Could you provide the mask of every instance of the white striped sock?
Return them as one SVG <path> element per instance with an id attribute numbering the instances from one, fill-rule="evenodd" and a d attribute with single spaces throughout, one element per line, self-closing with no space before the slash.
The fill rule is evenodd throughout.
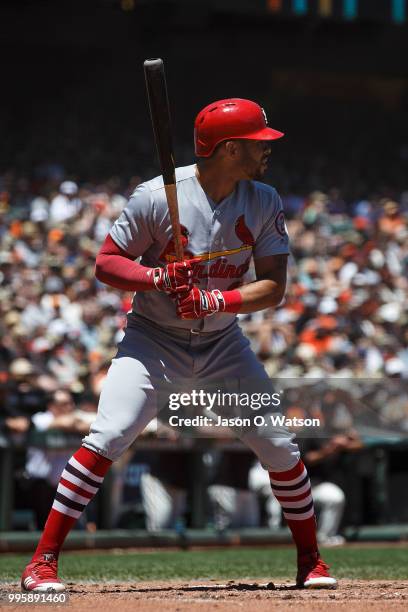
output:
<path id="1" fill-rule="evenodd" d="M 82 512 L 81 511 L 77 511 L 69 508 L 63 504 L 56 500 L 54 500 L 52 507 L 55 511 L 56 510 L 61 513 L 72 517 L 76 519 L 77 519 L 81 516 Z"/>
<path id="2" fill-rule="evenodd" d="M 71 500 L 81 504 L 86 505 L 91 501 L 89 498 L 86 498 L 66 487 L 61 483 L 60 482 L 56 491 L 60 493 Z"/>
<path id="3" fill-rule="evenodd" d="M 77 477 L 73 475 L 65 469 L 64 469 L 62 473 L 61 477 L 68 481 L 93 494 L 96 494 L 99 489 L 99 488 L 89 485 Z"/>
<path id="4" fill-rule="evenodd" d="M 72 456 L 68 463 L 73 467 L 96 482 L 102 483 L 104 478 L 100 476 L 98 476 L 91 471 L 89 470 L 76 460 L 74 456 Z"/>

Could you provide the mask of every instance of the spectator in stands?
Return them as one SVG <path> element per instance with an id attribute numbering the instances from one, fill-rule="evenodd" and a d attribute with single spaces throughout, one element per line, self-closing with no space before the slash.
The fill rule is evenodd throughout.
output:
<path id="1" fill-rule="evenodd" d="M 185 518 L 187 507 L 187 496 L 192 484 L 192 477 L 191 464 L 185 451 L 179 450 L 175 444 L 173 449 L 163 452 L 156 453 L 145 459 L 146 470 L 141 474 L 140 483 L 140 490 L 145 519 L 146 528 L 150 531 L 155 531 L 165 529 L 180 529 L 185 523 Z M 175 443 L 178 439 L 178 432 L 159 420 L 154 419 L 145 429 L 142 435 L 171 441 Z"/>
<path id="2" fill-rule="evenodd" d="M 345 503 L 344 493 L 339 485 L 344 471 L 344 458 L 347 454 L 359 451 L 363 446 L 361 439 L 354 427 L 350 395 L 339 390 L 332 390 L 328 389 L 319 400 L 320 406 L 314 406 L 314 412 L 320 416 L 321 426 L 318 436 L 314 437 L 306 436 L 302 437 L 300 443 L 303 450 L 305 463 L 310 470 L 312 487 L 315 494 L 316 506 L 320 508 L 319 527 L 319 538 L 321 543 L 327 545 L 334 545 L 341 544 L 344 540 L 338 533 L 343 514 Z"/>
<path id="3" fill-rule="evenodd" d="M 219 453 L 215 452 L 212 455 L 214 464 L 213 469 L 214 473 L 207 491 L 209 496 L 215 528 L 220 531 L 230 528 L 251 527 L 257 527 L 260 523 L 260 511 L 257 497 L 249 487 L 248 477 L 250 468 L 254 461 L 254 456 L 252 452 L 244 452 L 224 451 Z"/>
<path id="4" fill-rule="evenodd" d="M 158 419 L 153 419 L 138 438 L 141 443 L 146 440 L 153 441 L 152 448 L 129 450 L 113 467 L 114 523 L 120 526 L 127 526 L 131 523 L 139 520 L 138 514 L 142 512 L 146 529 L 152 532 L 165 529 L 183 529 L 186 521 L 188 491 L 192 484 L 192 471 L 188 451 L 178 448 L 176 442 L 180 438 L 177 431 Z M 160 440 L 166 446 L 166 450 L 161 451 Z"/>
<path id="5" fill-rule="evenodd" d="M 82 207 L 82 203 L 78 196 L 78 187 L 76 183 L 68 180 L 61 183 L 59 190 L 59 194 L 52 199 L 50 207 L 50 220 L 53 225 L 67 221 L 78 215 Z"/>
<path id="6" fill-rule="evenodd" d="M 32 415 L 43 408 L 45 404 L 45 395 L 42 389 L 38 386 L 33 365 L 26 358 L 17 358 L 11 362 L 8 373 L 8 379 L 3 390 L 3 405 L 4 423 L 7 429 L 14 434 L 23 434 L 27 432 L 30 427 L 31 419 Z"/>
<path id="7" fill-rule="evenodd" d="M 263 504 L 265 510 L 267 525 L 272 529 L 279 529 L 282 525 L 282 512 L 280 504 L 271 491 L 271 486 L 268 471 L 264 469 L 259 462 L 253 460 L 248 475 L 248 489 L 257 497 L 260 504 Z"/>
<path id="8" fill-rule="evenodd" d="M 406 227 L 406 221 L 400 212 L 398 203 L 390 199 L 385 199 L 383 202 L 383 213 L 378 222 L 379 228 L 380 231 L 387 236 L 397 238 L 400 232 L 403 232 Z"/>
<path id="9" fill-rule="evenodd" d="M 55 489 L 59 481 L 62 472 L 71 454 L 71 448 L 47 448 L 44 444 L 44 440 L 37 443 L 35 434 L 43 434 L 48 431 L 55 431 L 85 435 L 89 430 L 89 419 L 76 411 L 71 393 L 60 388 L 52 394 L 45 411 L 36 413 L 32 416 L 33 430 L 32 445 L 28 447 L 25 473 L 30 485 L 32 506 L 36 516 L 37 526 L 39 530 L 43 528 L 55 495 Z"/>

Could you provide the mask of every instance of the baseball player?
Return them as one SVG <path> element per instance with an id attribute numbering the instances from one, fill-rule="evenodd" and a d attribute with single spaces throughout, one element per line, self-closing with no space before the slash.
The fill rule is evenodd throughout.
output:
<path id="1" fill-rule="evenodd" d="M 113 360 L 101 393 L 97 416 L 80 448 L 68 462 L 63 472 L 46 525 L 32 560 L 22 575 L 22 588 L 29 591 L 61 591 L 66 588 L 57 576 L 58 554 L 67 534 L 98 490 L 112 462 L 118 459 L 158 412 L 159 385 L 189 379 L 204 383 L 216 380 L 239 381 L 245 377 L 267 384 L 268 378 L 237 323 L 236 313 L 249 313 L 279 305 L 285 293 L 288 241 L 281 201 L 275 189 L 259 181 L 266 170 L 272 141 L 282 137 L 282 133 L 268 127 L 265 113 L 259 105 L 249 100 L 234 98 L 218 101 L 206 106 L 195 120 L 195 149 L 199 163 L 175 170 L 185 261 L 176 262 L 170 221 L 162 177 L 157 177 L 138 186 L 104 242 L 96 260 L 96 278 L 118 289 L 136 292 L 124 337 Z M 316 523 L 309 479 L 292 434 L 283 429 L 269 437 L 243 431 L 240 437 L 255 453 L 268 472 L 273 492 L 280 503 L 297 548 L 298 558 L 297 586 L 313 588 L 337 586 L 319 554 L 316 538 Z M 254 261 L 257 281 L 242 286 L 242 278 L 249 266 L 252 257 Z"/>

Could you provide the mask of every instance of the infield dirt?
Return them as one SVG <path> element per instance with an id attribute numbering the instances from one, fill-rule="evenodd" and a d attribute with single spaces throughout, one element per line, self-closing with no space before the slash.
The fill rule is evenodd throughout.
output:
<path id="1" fill-rule="evenodd" d="M 262 579 L 258 581 L 226 581 L 212 580 L 198 581 L 111 582 L 99 585 L 92 583 L 67 583 L 70 596 L 69 604 L 51 607 L 72 612 L 78 612 L 102 607 L 110 612 L 138 610 L 148 612 L 162 611 L 167 612 L 210 611 L 225 612 L 240 609 L 250 612 L 266 612 L 276 608 L 280 611 L 294 610 L 301 605 L 302 612 L 316 611 L 324 609 L 365 611 L 408 610 L 408 580 L 401 581 L 369 580 L 341 580 L 337 590 L 318 590 L 310 591 L 295 588 L 289 580 L 277 580 L 275 584 Z M 14 583 L 9 585 L 3 584 L 1 588 L 8 591 L 19 591 L 18 585 Z M 6 610 L 21 609 L 21 605 L 8 605 Z M 44 606 L 29 605 L 31 610 L 44 609 Z"/>

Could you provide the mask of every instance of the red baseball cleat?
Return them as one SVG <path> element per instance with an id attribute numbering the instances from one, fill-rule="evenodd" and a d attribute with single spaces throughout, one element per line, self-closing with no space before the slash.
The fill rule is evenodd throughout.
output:
<path id="1" fill-rule="evenodd" d="M 296 582 L 297 586 L 311 589 L 324 588 L 333 589 L 337 587 L 337 582 L 335 578 L 331 577 L 328 571 L 329 567 L 320 557 L 319 552 L 302 555 L 298 560 L 298 570 Z"/>
<path id="2" fill-rule="evenodd" d="M 57 575 L 58 567 L 58 562 L 56 556 L 52 553 L 46 553 L 41 555 L 35 560 L 28 564 L 22 575 L 21 582 L 21 587 L 23 591 L 36 592 L 49 592 L 47 593 L 61 592 L 65 590 L 65 585 L 59 580 Z"/>

